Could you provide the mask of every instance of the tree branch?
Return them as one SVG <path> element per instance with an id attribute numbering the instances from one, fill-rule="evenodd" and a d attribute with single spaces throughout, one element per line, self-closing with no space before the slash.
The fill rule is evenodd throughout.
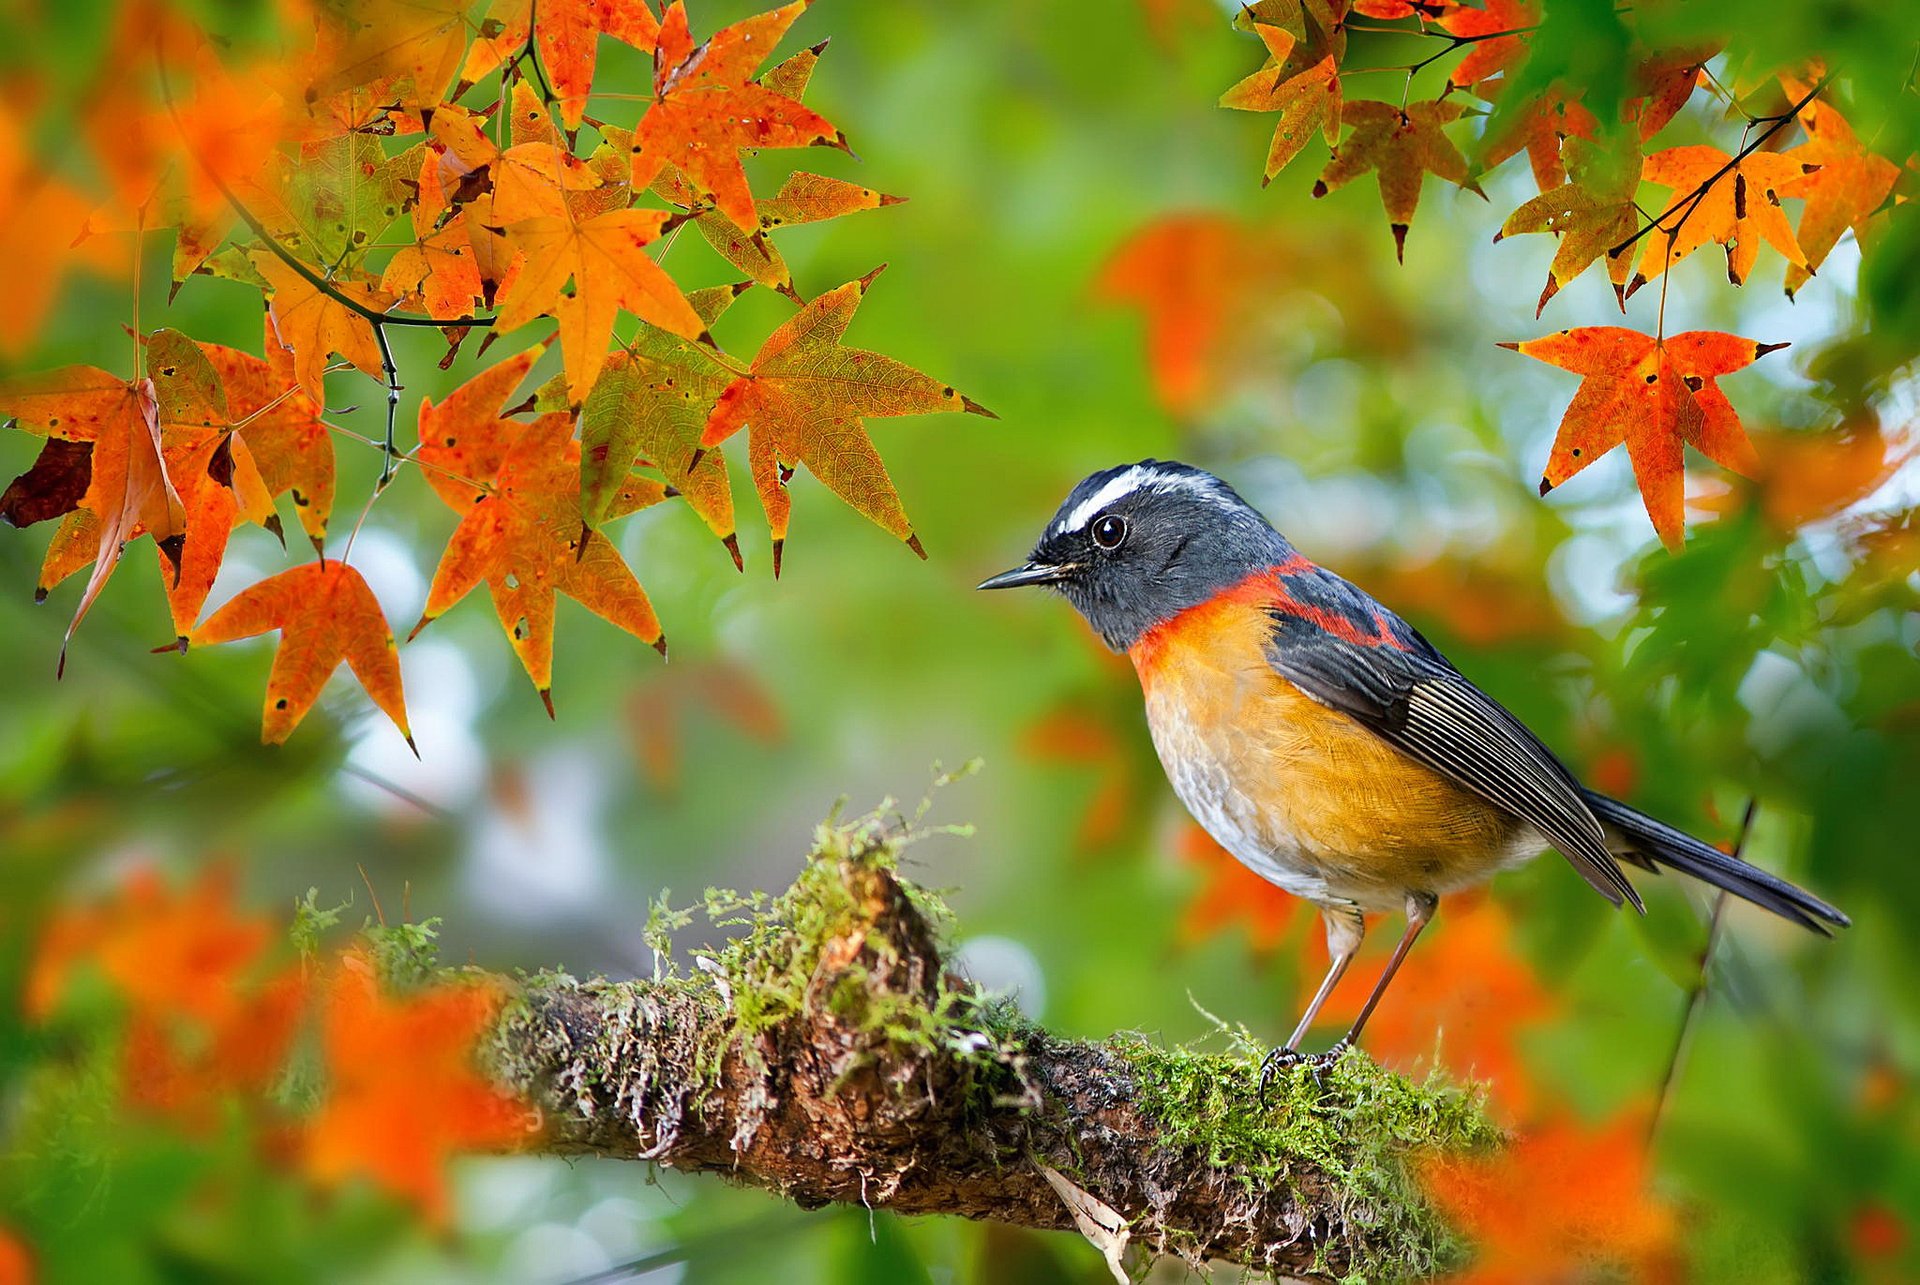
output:
<path id="1" fill-rule="evenodd" d="M 943 1213 L 1057 1230 L 1079 1228 L 1114 1260 L 1128 1241 L 1151 1252 L 1231 1260 L 1298 1276 L 1421 1275 L 1454 1260 L 1460 1248 L 1403 1167 L 1415 1149 L 1476 1150 L 1499 1142 L 1473 1098 L 1446 1084 L 1416 1085 L 1353 1053 L 1320 1076 L 1296 1067 L 1264 1109 L 1254 1096 L 1258 1046 L 1234 1032 L 1226 1054 L 1159 1047 L 1136 1035 L 1074 1041 L 1039 1030 L 950 971 L 937 946 L 938 903 L 898 877 L 895 859 L 912 830 L 876 817 L 825 828 L 794 887 L 777 899 L 709 895 L 713 922 L 739 930 L 732 942 L 652 981 L 585 981 L 550 974 L 528 980 L 500 1019 L 488 1053 L 499 1080 L 541 1105 L 548 1151 L 646 1160 L 774 1191 L 804 1207 L 856 1202 L 909 1214 Z"/>

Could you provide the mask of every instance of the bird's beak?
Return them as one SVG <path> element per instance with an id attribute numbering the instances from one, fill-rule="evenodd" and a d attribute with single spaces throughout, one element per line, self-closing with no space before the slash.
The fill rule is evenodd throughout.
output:
<path id="1" fill-rule="evenodd" d="M 1068 566 L 1031 562 L 991 577 L 976 586 L 980 590 L 993 590 L 1029 586 L 1058 584 L 1075 568 Z"/>

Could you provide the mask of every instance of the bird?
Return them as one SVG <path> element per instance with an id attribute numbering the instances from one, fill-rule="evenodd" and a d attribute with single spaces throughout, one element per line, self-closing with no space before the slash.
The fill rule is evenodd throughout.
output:
<path id="1" fill-rule="evenodd" d="M 1217 475 L 1182 463 L 1149 459 L 1092 473 L 1072 489 L 1021 565 L 981 582 L 983 591 L 1042 585 L 1063 595 L 1109 646 L 1132 660 L 1142 690 L 1150 736 L 1174 793 L 1213 839 L 1256 874 L 1320 909 L 1328 944 L 1329 968 L 1289 1038 L 1261 1063 L 1260 1092 L 1281 1067 L 1306 1060 L 1318 1071 L 1352 1047 L 1441 900 L 1554 849 L 1613 906 L 1646 907 L 1621 867 L 1678 870 L 1825 936 L 1848 917 L 1813 894 L 1579 782 L 1567 766 L 1519 718 L 1478 687 L 1414 627 L 1361 588 L 1304 557 L 1266 518 Z M 1405 930 L 1346 1035 L 1320 1054 L 1302 1053 L 1301 1043 L 1363 942 L 1367 913 L 1404 911 Z"/>

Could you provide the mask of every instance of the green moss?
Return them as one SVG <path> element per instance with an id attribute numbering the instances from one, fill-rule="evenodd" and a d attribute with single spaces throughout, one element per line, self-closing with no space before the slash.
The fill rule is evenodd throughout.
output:
<path id="1" fill-rule="evenodd" d="M 1295 1174 L 1311 1172 L 1330 1185 L 1335 1222 L 1328 1237 L 1358 1247 L 1364 1259 L 1348 1265 L 1349 1280 L 1427 1276 L 1458 1261 L 1464 1248 L 1416 1186 L 1405 1161 L 1424 1149 L 1452 1152 L 1490 1148 L 1501 1142 L 1501 1132 L 1485 1115 L 1481 1096 L 1435 1077 L 1420 1085 L 1386 1070 L 1356 1050 L 1318 1073 L 1304 1064 L 1286 1069 L 1273 1081 L 1263 1105 L 1257 1092 L 1260 1047 L 1235 1030 L 1232 1051 L 1222 1054 L 1156 1046 L 1136 1036 L 1117 1037 L 1112 1045 L 1135 1068 L 1135 1106 L 1160 1126 L 1169 1145 L 1193 1149 L 1213 1165 L 1238 1174 L 1248 1186 L 1295 1188 Z"/>
<path id="2" fill-rule="evenodd" d="M 710 1085 L 729 1051 L 761 1063 L 760 1039 L 811 1010 L 824 1011 L 877 1042 L 874 1053 L 943 1052 L 985 1064 L 993 1060 L 994 1040 L 981 1040 L 989 1008 L 972 989 L 954 985 L 940 966 L 939 935 L 953 917 L 938 895 L 895 878 L 901 851 L 931 834 L 969 833 L 962 827 L 921 828 L 927 804 L 910 817 L 895 812 L 890 802 L 850 822 L 833 815 L 817 828 L 811 850 L 794 882 L 780 895 L 709 888 L 700 905 L 677 910 L 660 899 L 650 913 L 647 938 L 661 961 L 655 981 L 713 989 L 723 999 L 730 1015 L 722 1037 L 704 1049 L 698 1074 Z M 692 969 L 682 971 L 672 960 L 671 935 L 693 923 L 697 915 L 731 936 L 718 948 L 691 952 Z M 919 922 L 908 926 L 887 897 L 901 895 Z M 929 974 L 913 987 L 903 976 L 914 964 L 910 950 Z M 896 940 L 901 929 L 928 934 L 924 943 Z M 880 918 L 897 917 L 884 931 L 873 931 Z M 993 1019 L 1006 1026 L 1004 1012 Z"/>

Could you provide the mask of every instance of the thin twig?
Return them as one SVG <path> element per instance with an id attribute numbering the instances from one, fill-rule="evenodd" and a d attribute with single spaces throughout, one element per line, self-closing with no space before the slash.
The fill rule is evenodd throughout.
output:
<path id="1" fill-rule="evenodd" d="M 1756 151 L 1802 112 L 1831 80 L 1831 72 L 1821 78 L 1802 98 L 1785 112 L 1776 117 L 1756 119 L 1752 124 L 1767 123 L 1766 129 L 1743 145 L 1739 152 L 1689 193 L 1676 199 L 1663 213 L 1607 252 L 1607 258 L 1617 258 L 1678 212 L 1680 217 L 1668 234 L 1670 243 L 1703 201 L 1709 190 L 1720 180 L 1737 169 L 1741 161 Z"/>
<path id="2" fill-rule="evenodd" d="M 1656 1138 L 1684 1065 L 1697 1015 L 1707 995 L 1710 966 L 1722 933 L 1725 911 L 1730 899 L 1728 891 L 1720 890 L 1716 895 L 1710 918 L 1707 940 L 1701 952 L 1697 975 L 1689 990 L 1680 1025 L 1668 1058 L 1660 1089 L 1648 1127 L 1647 1140 L 1650 1147 Z M 1757 800 L 1749 797 L 1732 851 L 1734 858 L 1741 858 L 1748 841 L 1757 809 Z"/>

